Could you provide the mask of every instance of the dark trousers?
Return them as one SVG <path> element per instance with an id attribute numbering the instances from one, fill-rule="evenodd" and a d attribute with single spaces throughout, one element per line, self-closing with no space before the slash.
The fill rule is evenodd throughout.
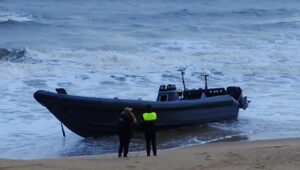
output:
<path id="1" fill-rule="evenodd" d="M 150 156 L 151 145 L 152 145 L 153 155 L 155 156 L 157 155 L 156 142 L 156 132 L 154 131 L 145 131 L 146 148 L 147 150 L 147 156 Z"/>
<path id="2" fill-rule="evenodd" d="M 122 155 L 123 152 L 123 157 L 127 157 L 129 145 L 131 137 L 131 135 L 129 134 L 119 134 L 119 149 L 118 156 L 121 157 Z"/>

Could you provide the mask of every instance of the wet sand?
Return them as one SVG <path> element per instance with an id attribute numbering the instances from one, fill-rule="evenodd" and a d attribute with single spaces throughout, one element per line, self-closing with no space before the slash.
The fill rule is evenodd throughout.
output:
<path id="1" fill-rule="evenodd" d="M 111 170 L 124 169 L 181 169 L 187 169 L 236 170 L 262 169 L 271 170 L 279 170 L 286 169 L 293 170 L 300 169 L 300 139 L 282 139 L 278 140 L 252 141 L 227 142 L 213 143 L 208 144 L 191 146 L 187 147 L 169 150 L 162 150 L 158 152 L 158 156 L 154 157 L 146 157 L 145 151 L 137 152 L 130 152 L 128 158 L 119 158 L 115 156 L 118 154 L 110 155 L 74 157 L 39 160 L 14 160 L 0 159 L 0 170 L 15 169 L 27 170 L 28 169 L 36 169 L 49 170 L 53 169 L 76 170 L 88 169 L 90 170 L 107 169 Z"/>

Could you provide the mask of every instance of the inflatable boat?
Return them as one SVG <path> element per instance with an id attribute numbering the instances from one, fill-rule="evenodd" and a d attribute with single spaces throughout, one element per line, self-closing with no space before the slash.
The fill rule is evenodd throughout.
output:
<path id="1" fill-rule="evenodd" d="M 158 92 L 156 101 L 152 101 L 112 98 L 85 97 L 81 96 L 70 95 L 62 88 L 56 89 L 57 92 L 52 92 L 40 90 L 34 93 L 34 97 L 41 105 L 45 107 L 60 121 L 68 128 L 75 133 L 83 137 L 95 137 L 107 134 L 112 134 L 117 132 L 118 118 L 121 111 L 126 107 L 132 107 L 139 124 L 143 113 L 146 111 L 146 106 L 151 105 L 153 109 L 157 114 L 157 128 L 180 126 L 227 120 L 237 119 L 240 108 L 245 110 L 248 106 L 248 98 L 243 96 L 241 87 L 232 86 L 225 88 L 207 88 L 207 79 L 208 75 L 205 75 L 205 88 L 193 89 L 187 89 L 184 82 L 183 71 L 181 71 L 184 90 L 177 89 L 175 85 L 169 84 L 160 86 Z"/>

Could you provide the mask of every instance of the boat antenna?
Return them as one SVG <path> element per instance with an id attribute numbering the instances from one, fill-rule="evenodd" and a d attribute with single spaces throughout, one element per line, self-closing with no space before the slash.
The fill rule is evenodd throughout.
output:
<path id="1" fill-rule="evenodd" d="M 183 68 L 177 70 L 181 72 L 183 87 L 184 85 L 184 92 L 186 89 L 186 87 L 184 79 L 185 69 L 186 71 L 187 67 Z"/>
<path id="2" fill-rule="evenodd" d="M 205 85 L 205 90 L 206 94 L 208 90 L 208 85 L 207 81 L 208 83 L 209 71 L 207 71 L 204 73 Z"/>

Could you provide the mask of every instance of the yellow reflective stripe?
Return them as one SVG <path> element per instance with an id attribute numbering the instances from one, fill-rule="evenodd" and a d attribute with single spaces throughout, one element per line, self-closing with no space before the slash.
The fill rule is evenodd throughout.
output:
<path id="1" fill-rule="evenodd" d="M 152 112 L 148 113 L 147 112 L 143 114 L 143 117 L 144 121 L 153 121 L 157 119 L 157 116 L 155 112 Z"/>

